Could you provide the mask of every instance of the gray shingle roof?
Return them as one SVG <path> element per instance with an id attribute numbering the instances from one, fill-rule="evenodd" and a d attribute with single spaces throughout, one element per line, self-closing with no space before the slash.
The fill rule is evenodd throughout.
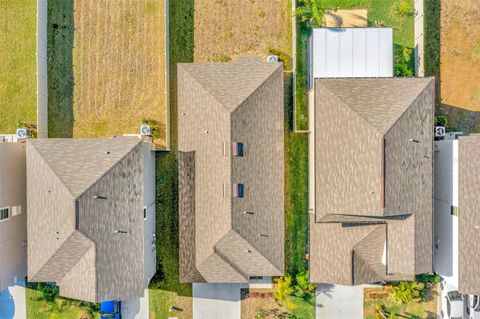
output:
<path id="1" fill-rule="evenodd" d="M 480 274 L 478 270 L 478 265 L 480 265 L 480 251 L 479 247 L 480 237 L 480 229 L 477 228 L 480 224 L 480 166 L 479 162 L 480 156 L 480 137 L 478 134 L 459 138 L 459 204 L 458 214 L 459 220 L 459 292 L 470 294 L 480 295 Z"/>
<path id="2" fill-rule="evenodd" d="M 310 263 L 311 279 L 315 282 L 327 282 L 341 284 L 355 284 L 377 279 L 392 280 L 399 278 L 412 278 L 414 274 L 430 272 L 432 268 L 433 146 L 433 129 L 434 81 L 430 78 L 364 78 L 358 79 L 317 79 L 315 83 L 314 134 L 314 140 L 315 213 L 310 220 Z M 379 267 L 380 237 L 386 238 L 387 254 L 385 272 Z M 357 247 L 372 246 L 372 255 L 356 254 L 352 265 L 352 255 Z M 379 228 L 371 229 L 375 225 L 386 223 L 387 227 L 383 232 Z M 362 241 L 368 235 L 368 246 Z"/>
<path id="3" fill-rule="evenodd" d="M 55 281 L 60 287 L 60 294 L 66 297 L 96 302 L 106 300 L 135 298 L 143 295 L 144 281 L 143 258 L 143 144 L 138 138 L 114 138 L 110 139 L 32 139 L 27 142 L 27 188 L 28 210 L 27 220 L 28 238 L 28 273 L 30 281 Z M 77 289 L 72 286 L 71 279 L 87 284 L 78 284 Z M 114 232 L 121 229 L 125 234 Z"/>
<path id="4" fill-rule="evenodd" d="M 189 64 L 178 64 L 178 111 L 180 163 L 180 265 L 181 280 L 188 282 L 246 282 L 249 276 L 262 275 L 277 275 L 283 273 L 284 261 L 284 201 L 283 146 L 284 142 L 283 121 L 283 71 L 281 63 L 267 63 L 257 58 L 243 58 L 231 63 Z M 244 184 L 245 198 L 232 198 L 234 183 Z M 232 156 L 232 142 L 243 142 L 244 157 Z M 246 250 L 252 251 L 247 256 L 242 257 Z M 244 214 L 245 210 L 254 214 Z"/>

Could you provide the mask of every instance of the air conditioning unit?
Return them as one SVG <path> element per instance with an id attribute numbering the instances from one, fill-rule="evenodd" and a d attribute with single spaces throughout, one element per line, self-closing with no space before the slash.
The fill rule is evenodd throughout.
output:
<path id="1" fill-rule="evenodd" d="M 274 63 L 279 61 L 279 57 L 276 55 L 271 55 L 267 56 L 267 62 L 270 63 Z"/>
<path id="2" fill-rule="evenodd" d="M 16 135 L 18 139 L 25 139 L 31 136 L 31 133 L 29 129 L 25 128 L 18 128 L 16 131 Z"/>
<path id="3" fill-rule="evenodd" d="M 142 124 L 140 128 L 140 134 L 143 136 L 151 136 L 151 126 L 146 124 Z"/>
<path id="4" fill-rule="evenodd" d="M 445 137 L 445 127 L 441 126 L 435 126 L 435 138 L 441 138 Z"/>

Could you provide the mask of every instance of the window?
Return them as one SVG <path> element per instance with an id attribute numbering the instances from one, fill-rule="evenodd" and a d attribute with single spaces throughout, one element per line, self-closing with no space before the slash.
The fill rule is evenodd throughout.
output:
<path id="1" fill-rule="evenodd" d="M 240 184 L 234 184 L 233 191 L 233 197 L 238 198 L 243 198 L 244 196 L 244 185 L 239 183 Z"/>
<path id="2" fill-rule="evenodd" d="M 243 151 L 243 143 L 237 142 L 233 142 L 232 145 L 232 155 L 235 156 L 239 157 L 243 157 L 244 152 Z"/>
<path id="3" fill-rule="evenodd" d="M 456 216 L 458 216 L 458 207 L 454 206 L 451 206 L 451 215 Z"/>
<path id="4" fill-rule="evenodd" d="M 1 208 L 0 211 L 0 221 L 6 220 L 10 218 L 10 211 L 9 207 L 5 207 L 7 208 Z"/>

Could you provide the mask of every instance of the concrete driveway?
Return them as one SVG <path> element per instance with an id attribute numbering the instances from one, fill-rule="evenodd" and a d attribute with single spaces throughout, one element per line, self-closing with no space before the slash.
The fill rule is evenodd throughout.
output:
<path id="1" fill-rule="evenodd" d="M 25 292 L 24 281 L 23 280 L 18 282 L 14 286 L 10 286 L 0 292 L 0 319 L 26 319 L 26 296 Z"/>
<path id="2" fill-rule="evenodd" d="M 240 296 L 241 284 L 199 284 L 193 283 L 193 319 L 241 319 Z"/>
<path id="3" fill-rule="evenodd" d="M 144 296 L 145 297 L 128 300 L 122 301 L 121 306 L 122 319 L 140 319 L 149 318 L 149 304 L 148 289 L 145 289 Z"/>
<path id="4" fill-rule="evenodd" d="M 345 286 L 325 284 L 321 284 L 317 286 L 316 295 L 316 319 L 323 319 L 331 318 L 342 319 L 363 319 L 363 300 L 364 302 L 363 291 L 365 287 L 373 287 L 373 285 Z"/>

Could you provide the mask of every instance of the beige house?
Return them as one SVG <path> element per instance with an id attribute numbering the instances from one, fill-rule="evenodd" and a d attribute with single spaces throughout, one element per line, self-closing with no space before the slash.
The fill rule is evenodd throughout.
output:
<path id="1" fill-rule="evenodd" d="M 180 154 L 179 168 L 180 206 L 180 278 L 182 282 L 235 283 L 247 282 L 251 276 L 278 276 L 284 273 L 284 125 L 283 72 L 282 63 L 268 63 L 258 58 L 243 58 L 230 63 L 178 64 L 178 123 L 179 133 L 178 142 Z"/>
<path id="2" fill-rule="evenodd" d="M 15 135 L 0 135 L 0 291 L 8 287 L 25 278 L 27 269 L 26 242 L 27 238 L 26 227 L 26 175 L 25 152 L 25 143 L 17 142 Z"/>
<path id="3" fill-rule="evenodd" d="M 312 282 L 351 285 L 392 280 L 412 280 L 415 274 L 432 272 L 433 229 L 432 225 L 433 205 L 433 136 L 434 82 L 433 78 L 357 78 L 343 79 L 315 79 L 310 111 L 310 142 L 309 259 L 310 278 Z"/>
<path id="4" fill-rule="evenodd" d="M 27 219 L 28 229 L 28 277 L 30 282 L 55 282 L 60 288 L 60 296 L 94 302 L 134 299 L 143 296 L 145 287 L 155 271 L 155 259 L 152 244 L 155 221 L 154 196 L 154 156 L 149 145 L 134 137 L 101 139 L 30 139 L 27 144 L 27 193 L 29 214 Z"/>

